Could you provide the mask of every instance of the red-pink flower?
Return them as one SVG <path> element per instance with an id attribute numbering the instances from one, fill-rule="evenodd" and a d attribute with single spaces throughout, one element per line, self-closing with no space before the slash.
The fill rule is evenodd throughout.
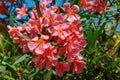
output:
<path id="1" fill-rule="evenodd" d="M 69 28 L 70 27 L 69 24 L 65 23 L 64 24 L 60 24 L 55 26 L 54 25 L 52 30 L 50 30 L 50 33 L 52 33 L 52 36 L 57 36 L 62 40 L 64 40 L 70 33 L 67 32 L 67 31 Z"/>
<path id="2" fill-rule="evenodd" d="M 93 0 L 95 1 L 91 0 L 81 0 L 81 4 L 80 7 L 85 9 L 89 11 L 89 12 L 93 12 L 92 11 L 97 13 L 107 9 L 106 5 L 104 4 L 106 4 L 106 0 Z M 98 6 L 99 6 L 99 7 L 98 8 Z"/>
<path id="3" fill-rule="evenodd" d="M 24 16 L 29 14 L 27 14 L 27 9 L 25 5 L 23 4 L 22 8 L 20 9 L 21 8 L 16 8 L 16 12 L 18 13 L 17 18 L 21 19 L 23 15 Z"/>
<path id="4" fill-rule="evenodd" d="M 32 19 L 28 19 L 30 20 L 25 24 L 28 26 L 33 30 L 39 34 L 42 32 L 43 26 L 42 24 L 43 20 L 42 18 L 34 19 L 30 18 Z"/>
<path id="5" fill-rule="evenodd" d="M 73 65 L 72 73 L 75 74 L 75 73 L 78 74 L 82 72 L 84 67 L 86 66 L 84 65 L 86 65 L 84 61 L 82 61 L 82 57 L 78 55 L 77 55 L 74 60 Z"/>
<path id="6" fill-rule="evenodd" d="M 30 51 L 33 52 L 34 51 L 36 55 L 43 54 L 45 50 L 46 49 L 52 45 L 43 39 L 45 38 L 42 38 L 38 39 L 38 37 L 35 37 L 35 38 L 28 42 L 28 44 L 27 44 Z"/>
<path id="7" fill-rule="evenodd" d="M 46 69 L 49 70 L 54 66 L 57 64 L 58 60 L 58 58 L 56 54 L 55 55 L 56 51 L 56 48 L 54 47 L 50 47 L 46 49 L 43 54 L 38 55 L 38 56 L 35 60 L 34 62 L 36 66 L 40 68 L 41 69 L 45 68 L 43 67 L 46 66 Z"/>
<path id="8" fill-rule="evenodd" d="M 77 14 L 79 10 L 79 7 L 76 5 L 72 5 L 74 6 L 70 7 L 70 3 L 66 3 L 64 4 L 63 5 L 63 9 L 66 13 L 68 18 L 66 19 L 69 21 L 79 20 L 80 18 Z"/>
<path id="9" fill-rule="evenodd" d="M 67 71 L 67 73 L 70 69 L 70 63 L 65 62 L 67 63 L 58 62 L 56 66 L 55 65 L 56 74 L 61 77 L 62 77 L 65 71 Z"/>
<path id="10" fill-rule="evenodd" d="M 52 0 L 41 0 L 40 4 L 43 5 L 48 6 L 48 4 L 52 3 Z"/>
<path id="11" fill-rule="evenodd" d="M 82 31 L 82 26 L 78 23 L 80 23 L 80 20 L 77 20 L 70 23 L 70 30 L 69 28 L 70 32 Z"/>
<path id="12" fill-rule="evenodd" d="M 30 18 L 35 20 L 38 19 L 39 19 L 36 8 L 34 7 L 30 15 Z"/>
<path id="13" fill-rule="evenodd" d="M 20 48 L 21 48 L 23 53 L 29 52 L 29 48 L 28 48 L 27 44 L 29 41 L 29 39 L 22 39 L 20 43 Z"/>
<path id="14" fill-rule="evenodd" d="M 24 29 L 23 28 L 18 26 L 16 29 L 16 27 L 12 28 L 11 26 L 8 26 L 9 30 L 10 37 L 14 39 L 12 40 L 16 43 L 20 43 L 22 40 L 22 36 L 23 36 L 25 35 L 20 32 L 24 32 Z"/>
<path id="15" fill-rule="evenodd" d="M 75 55 L 80 53 L 86 45 L 86 41 L 82 38 L 83 34 L 79 34 L 75 33 L 73 35 L 69 36 L 66 40 L 65 47 L 66 45 L 66 54 L 67 58 L 71 61 L 73 61 Z"/>

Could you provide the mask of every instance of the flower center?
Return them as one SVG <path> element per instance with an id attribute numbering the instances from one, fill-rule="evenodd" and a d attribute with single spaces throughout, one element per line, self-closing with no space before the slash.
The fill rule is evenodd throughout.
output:
<path id="1" fill-rule="evenodd" d="M 71 11 L 72 10 L 68 11 L 67 15 L 68 13 L 68 16 L 70 16 L 74 13 Z"/>
<path id="2" fill-rule="evenodd" d="M 13 31 L 12 29 L 13 33 L 18 33 L 18 29 L 14 28 L 13 27 Z"/>
<path id="3" fill-rule="evenodd" d="M 24 9 L 23 11 L 22 9 L 20 13 L 24 15 L 25 13 Z"/>
<path id="4" fill-rule="evenodd" d="M 77 25 L 71 25 L 70 29 L 73 30 L 75 30 L 76 26 Z"/>
<path id="5" fill-rule="evenodd" d="M 57 30 L 58 34 L 62 34 L 63 30 L 61 29 L 59 29 Z"/>
<path id="6" fill-rule="evenodd" d="M 40 39 L 37 41 L 39 45 L 43 44 L 44 41 L 41 39 Z"/>

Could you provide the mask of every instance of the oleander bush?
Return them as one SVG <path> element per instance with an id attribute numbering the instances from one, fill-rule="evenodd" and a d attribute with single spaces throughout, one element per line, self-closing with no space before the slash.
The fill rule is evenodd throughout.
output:
<path id="1" fill-rule="evenodd" d="M 0 80 L 119 80 L 120 78 L 120 0 L 60 0 L 28 0 L 34 2 L 28 5 L 25 0 L 1 0 L 0 3 L 0 61 Z M 32 5 L 35 4 L 35 5 L 29 8 L 28 6 Z"/>

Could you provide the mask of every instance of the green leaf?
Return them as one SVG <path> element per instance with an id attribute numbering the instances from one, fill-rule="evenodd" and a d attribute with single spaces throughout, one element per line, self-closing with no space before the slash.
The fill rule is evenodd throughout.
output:
<path id="1" fill-rule="evenodd" d="M 15 74 L 13 75 L 17 75 L 16 68 L 14 65 L 10 65 L 10 64 L 6 62 L 2 62 L 2 64 L 6 66 L 6 70 L 11 71 L 13 73 Z"/>
<path id="2" fill-rule="evenodd" d="M 0 72 L 6 72 L 6 67 L 4 66 L 0 66 Z"/>
<path id="3" fill-rule="evenodd" d="M 91 14 L 84 14 L 80 15 L 81 17 L 82 18 L 91 18 L 89 17 L 99 18 L 97 15 Z"/>
<path id="4" fill-rule="evenodd" d="M 14 20 L 12 14 L 10 12 L 10 21 L 12 25 L 13 27 L 14 25 Z"/>
<path id="5" fill-rule="evenodd" d="M 118 62 L 116 61 L 111 63 L 112 68 L 116 67 L 118 64 Z"/>
<path id="6" fill-rule="evenodd" d="M 53 72 L 51 69 L 50 71 L 49 71 L 43 76 L 43 80 L 50 80 L 51 76 Z"/>
<path id="7" fill-rule="evenodd" d="M 20 22 L 15 20 L 15 22 L 19 25 L 24 28 L 25 26 Z"/>
<path id="8" fill-rule="evenodd" d="M 65 13 L 65 12 L 60 6 L 59 9 L 61 13 Z"/>
<path id="9" fill-rule="evenodd" d="M 15 80 L 15 79 L 9 76 L 6 75 L 2 77 L 5 78 L 2 80 Z"/>
<path id="10" fill-rule="evenodd" d="M 12 39 L 11 40 L 10 36 L 8 32 L 8 29 L 7 28 L 3 26 L 2 29 L 4 32 L 4 37 L 7 41 L 8 39 L 8 42 L 13 44 Z"/>
<path id="11" fill-rule="evenodd" d="M 36 9 L 39 17 L 40 17 L 41 11 L 40 13 L 39 2 L 36 0 L 34 0 L 36 5 Z"/>
<path id="12" fill-rule="evenodd" d="M 13 65 L 15 65 L 25 60 L 26 60 L 27 56 L 28 57 L 30 56 L 26 54 L 21 57 L 16 61 L 15 62 Z"/>
<path id="13" fill-rule="evenodd" d="M 120 42 L 120 36 L 118 36 L 115 42 L 114 47 L 118 47 L 117 46 Z"/>
<path id="14" fill-rule="evenodd" d="M 34 73 L 29 76 L 29 80 L 30 79 L 36 75 L 39 71 L 39 69 L 37 68 Z"/>
<path id="15" fill-rule="evenodd" d="M 20 35 L 19 36 L 25 39 L 30 38 L 28 36 Z"/>
<path id="16" fill-rule="evenodd" d="M 72 5 L 75 4 L 79 6 L 80 6 L 80 0 L 70 0 L 70 4 Z"/>

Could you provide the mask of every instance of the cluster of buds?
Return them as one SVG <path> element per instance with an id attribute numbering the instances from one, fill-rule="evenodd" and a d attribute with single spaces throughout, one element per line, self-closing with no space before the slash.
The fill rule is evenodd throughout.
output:
<path id="1" fill-rule="evenodd" d="M 81 0 L 81 6 L 80 4 L 81 8 L 85 9 L 89 12 L 93 12 L 98 13 L 104 10 L 110 9 L 106 6 L 106 0 Z"/>
<path id="2" fill-rule="evenodd" d="M 22 25 L 24 26 L 20 26 L 14 27 L 8 26 L 9 30 L 9 33 L 14 42 L 18 44 L 24 53 L 29 52 L 31 52 L 34 59 L 34 62 L 35 66 L 41 69 L 45 69 L 49 70 L 51 69 L 55 69 L 57 75 L 61 77 L 63 76 L 64 72 L 72 72 L 72 74 L 77 74 L 81 73 L 84 67 L 85 67 L 85 63 L 82 59 L 82 55 L 80 55 L 80 52 L 84 49 L 86 45 L 86 41 L 84 40 L 84 36 L 82 31 L 82 27 L 80 24 L 80 16 L 77 14 L 79 10 L 79 7 L 76 5 L 70 6 L 70 4 L 68 3 L 63 4 L 63 7 L 59 8 L 55 5 L 50 7 L 47 7 L 49 3 L 53 2 L 45 0 L 43 3 L 43 1 L 39 3 L 39 6 L 41 13 L 39 18 L 36 8 L 37 7 L 34 7 L 30 15 L 31 15 L 29 20 Z M 17 17 L 20 18 L 24 15 L 27 15 L 27 10 L 25 6 L 25 4 L 21 10 L 19 9 L 16 10 L 19 16 Z M 61 8 L 63 12 L 60 12 Z"/>

